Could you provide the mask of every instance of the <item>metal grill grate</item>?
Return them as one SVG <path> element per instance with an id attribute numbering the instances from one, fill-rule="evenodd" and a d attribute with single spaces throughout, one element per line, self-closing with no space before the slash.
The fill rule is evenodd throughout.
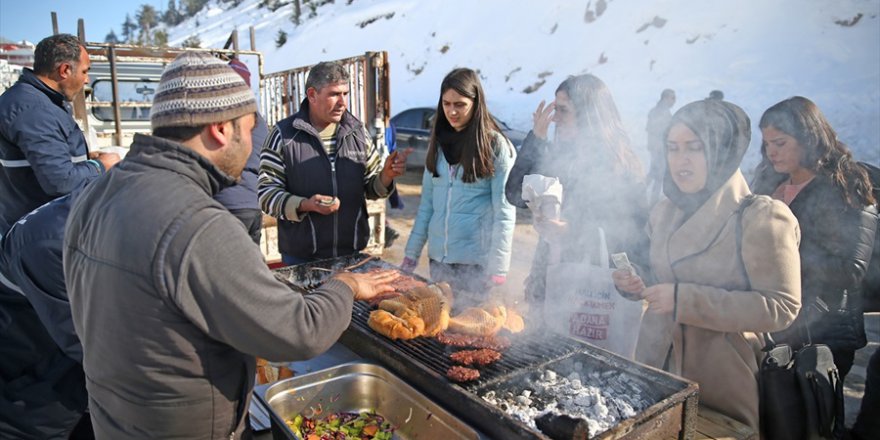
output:
<path id="1" fill-rule="evenodd" d="M 533 334 L 512 336 L 513 343 L 508 349 L 503 350 L 501 360 L 485 367 L 479 367 L 480 376 L 478 380 L 466 383 L 460 386 L 472 391 L 485 385 L 500 380 L 515 372 L 534 367 L 573 352 L 585 349 L 583 345 L 569 338 L 549 338 L 544 334 Z M 432 338 L 418 338 L 410 340 L 391 340 L 375 333 L 367 324 L 371 309 L 367 303 L 357 302 L 353 310 L 352 321 L 347 333 L 357 333 L 356 338 L 368 343 L 386 347 L 389 352 L 395 351 L 420 364 L 429 370 L 444 378 L 448 369 L 454 364 L 448 355 L 460 349 L 447 346 Z"/>
<path id="2" fill-rule="evenodd" d="M 522 334 L 511 336 L 511 346 L 502 352 L 502 357 L 498 362 L 479 369 L 480 379 L 464 384 L 451 383 L 446 377 L 446 372 L 453 364 L 448 355 L 460 349 L 442 344 L 434 338 L 421 338 L 393 341 L 373 331 L 367 323 L 372 308 L 365 302 L 355 302 L 351 323 L 339 342 L 362 356 L 378 361 L 476 427 L 495 438 L 514 439 L 548 439 L 545 435 L 527 426 L 479 397 L 480 393 L 520 381 L 527 374 L 576 357 L 583 363 L 622 374 L 630 374 L 657 390 L 657 398 L 667 396 L 645 411 L 598 436 L 602 440 L 624 438 L 692 438 L 694 430 L 697 387 L 661 372 L 646 368 L 564 336 L 528 329 Z M 362 261 L 367 255 L 359 254 L 346 257 L 324 260 L 276 270 L 276 275 L 299 290 L 315 288 L 332 273 Z M 353 270 L 360 273 L 375 268 L 399 269 L 381 260 L 373 260 Z M 317 267 L 330 270 L 313 270 Z"/>

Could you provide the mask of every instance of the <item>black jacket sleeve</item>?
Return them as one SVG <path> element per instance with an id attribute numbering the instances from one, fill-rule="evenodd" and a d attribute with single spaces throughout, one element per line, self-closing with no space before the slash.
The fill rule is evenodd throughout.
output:
<path id="1" fill-rule="evenodd" d="M 509 175 L 505 188 L 505 192 L 508 202 L 517 207 L 526 209 L 526 205 L 521 196 L 523 179 L 525 175 L 537 173 L 538 165 L 544 154 L 547 154 L 549 142 L 534 135 L 534 131 L 530 131 L 524 141 Z"/>

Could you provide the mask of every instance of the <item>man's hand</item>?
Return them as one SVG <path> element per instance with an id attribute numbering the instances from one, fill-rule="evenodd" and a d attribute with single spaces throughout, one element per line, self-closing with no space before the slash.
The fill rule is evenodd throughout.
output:
<path id="1" fill-rule="evenodd" d="M 110 169 L 121 160 L 120 156 L 116 153 L 111 153 L 99 152 L 96 158 L 103 166 L 106 172 Z"/>
<path id="2" fill-rule="evenodd" d="M 612 278 L 617 289 L 623 292 L 641 297 L 642 293 L 645 289 L 645 285 L 640 276 L 632 274 L 628 269 L 620 269 L 612 272 Z"/>
<path id="3" fill-rule="evenodd" d="M 400 273 L 395 270 L 384 270 L 375 272 L 363 273 L 358 273 L 344 272 L 334 275 L 331 279 L 336 279 L 341 281 L 348 285 L 353 291 L 355 300 L 368 300 L 380 294 L 391 292 L 395 289 L 389 284 L 399 277 Z"/>
<path id="4" fill-rule="evenodd" d="M 339 199 L 332 196 L 316 194 L 309 198 L 301 201 L 298 211 L 302 213 L 309 212 L 314 212 L 323 215 L 329 215 L 338 211 L 340 207 L 340 203 Z"/>
<path id="5" fill-rule="evenodd" d="M 533 132 L 537 138 L 547 140 L 549 125 L 552 121 L 555 108 L 555 102 L 552 102 L 545 107 L 545 101 L 542 100 L 533 114 Z"/>
<path id="6" fill-rule="evenodd" d="M 674 291 L 674 284 L 665 283 L 651 286 L 644 289 L 642 293 L 643 299 L 647 301 L 649 305 L 648 310 L 650 312 L 662 314 L 673 312 L 675 304 Z"/>
<path id="7" fill-rule="evenodd" d="M 407 157 L 413 150 L 413 148 L 407 148 L 402 151 L 398 149 L 393 152 L 387 157 L 383 168 L 380 174 L 381 183 L 387 188 L 393 183 L 393 179 L 404 174 L 406 170 L 406 161 Z"/>

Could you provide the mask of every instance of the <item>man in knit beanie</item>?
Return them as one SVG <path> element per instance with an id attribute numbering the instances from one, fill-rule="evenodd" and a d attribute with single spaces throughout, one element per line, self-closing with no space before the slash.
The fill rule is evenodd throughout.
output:
<path id="1" fill-rule="evenodd" d="M 125 160 L 82 192 L 70 211 L 65 239 L 64 269 L 76 333 L 80 337 L 93 426 L 97 439 L 198 438 L 225 439 L 249 436 L 247 410 L 255 376 L 255 355 L 273 361 L 295 361 L 315 356 L 333 345 L 350 322 L 353 301 L 390 291 L 395 273 L 337 274 L 308 296 L 296 294 L 272 275 L 241 223 L 212 197 L 237 181 L 250 153 L 256 103 L 250 88 L 232 68 L 204 52 L 183 52 L 167 68 L 160 80 L 151 115 L 153 136 L 137 135 Z"/>

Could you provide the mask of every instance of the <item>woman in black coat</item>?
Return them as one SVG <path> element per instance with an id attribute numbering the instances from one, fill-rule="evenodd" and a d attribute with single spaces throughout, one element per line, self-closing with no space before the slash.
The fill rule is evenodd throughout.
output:
<path id="1" fill-rule="evenodd" d="M 767 194 L 786 203 L 798 219 L 802 235 L 800 247 L 802 274 L 802 308 L 797 320 L 786 330 L 774 335 L 776 341 L 798 346 L 809 341 L 828 345 L 831 349 L 842 380 L 852 367 L 855 351 L 866 345 L 862 305 L 861 288 L 873 247 L 877 221 L 876 209 L 868 176 L 853 158 L 851 152 L 838 138 L 834 130 L 815 104 L 804 97 L 793 97 L 776 104 L 765 111 L 759 124 L 763 135 L 762 153 L 765 159 L 757 170 L 753 191 L 758 194 Z"/>

